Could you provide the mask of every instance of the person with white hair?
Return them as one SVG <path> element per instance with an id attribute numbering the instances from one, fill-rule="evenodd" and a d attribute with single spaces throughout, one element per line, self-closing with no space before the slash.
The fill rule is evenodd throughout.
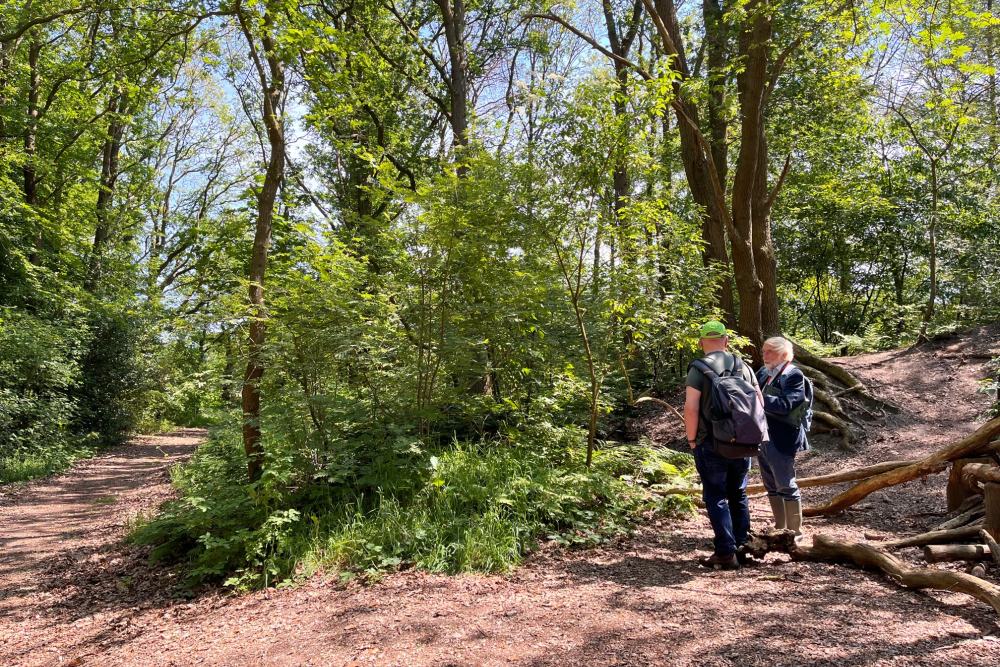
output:
<path id="1" fill-rule="evenodd" d="M 758 460 L 763 484 L 767 492 L 774 519 L 776 529 L 790 529 L 798 536 L 802 534 L 802 508 L 800 491 L 797 485 L 794 462 L 796 454 L 809 448 L 807 433 L 808 411 L 811 407 L 811 398 L 806 379 L 801 370 L 792 364 L 794 347 L 790 341 L 782 337 L 772 337 L 765 341 L 761 350 L 765 366 L 757 371 L 757 378 L 762 391 L 770 439 L 762 445 Z"/>

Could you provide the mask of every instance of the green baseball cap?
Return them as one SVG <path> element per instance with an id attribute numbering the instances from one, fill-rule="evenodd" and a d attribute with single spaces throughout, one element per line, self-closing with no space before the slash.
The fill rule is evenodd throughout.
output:
<path id="1" fill-rule="evenodd" d="M 700 330 L 700 338 L 723 338 L 728 336 L 727 330 L 724 324 L 718 321 L 713 320 L 705 323 Z"/>

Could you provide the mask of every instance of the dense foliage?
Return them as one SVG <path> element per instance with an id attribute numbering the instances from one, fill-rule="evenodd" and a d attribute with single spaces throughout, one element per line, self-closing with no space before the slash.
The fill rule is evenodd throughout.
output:
<path id="1" fill-rule="evenodd" d="M 643 487 L 687 475 L 691 462 L 650 446 L 623 445 L 621 422 L 635 413 L 630 395 L 674 388 L 696 350 L 695 327 L 709 317 L 724 318 L 753 356 L 762 336 L 783 332 L 827 354 L 902 345 L 948 329 L 997 320 L 1000 286 L 995 159 L 1000 143 L 994 62 L 999 21 L 982 2 L 831 3 L 772 0 L 555 3 L 448 0 L 399 2 L 154 0 L 139 7 L 117 1 L 48 0 L 0 4 L 0 480 L 7 482 L 47 474 L 139 430 L 212 424 L 211 440 L 176 478 L 181 498 L 137 525 L 134 537 L 190 564 L 191 579 L 267 583 L 318 567 L 370 571 L 411 564 L 442 571 L 504 569 L 546 536 L 565 544 L 600 541 L 625 530 L 645 512 L 679 507 L 649 500 Z"/>

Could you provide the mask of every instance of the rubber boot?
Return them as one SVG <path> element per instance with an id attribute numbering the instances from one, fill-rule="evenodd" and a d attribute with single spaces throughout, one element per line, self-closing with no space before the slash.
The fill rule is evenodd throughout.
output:
<path id="1" fill-rule="evenodd" d="M 801 536 L 802 517 L 803 519 L 801 500 L 784 500 L 784 510 L 786 522 L 786 528 L 794 531 L 796 536 Z"/>
<path id="2" fill-rule="evenodd" d="M 768 496 L 774 520 L 774 528 L 777 530 L 782 530 L 786 528 L 786 517 L 784 501 L 778 496 Z"/>

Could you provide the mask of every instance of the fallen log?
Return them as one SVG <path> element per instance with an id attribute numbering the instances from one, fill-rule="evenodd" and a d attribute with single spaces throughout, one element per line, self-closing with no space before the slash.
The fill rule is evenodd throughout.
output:
<path id="1" fill-rule="evenodd" d="M 861 567 L 878 568 L 904 587 L 912 589 L 931 589 L 965 593 L 989 605 L 1000 615 L 1000 587 L 971 575 L 932 568 L 909 568 L 893 555 L 884 553 L 866 544 L 842 540 L 818 533 L 813 538 L 813 546 L 809 548 L 794 548 L 791 554 L 793 558 L 805 560 L 834 561 L 850 561 Z"/>
<path id="2" fill-rule="evenodd" d="M 796 484 L 801 488 L 824 486 L 861 480 L 883 473 L 910 465 L 916 461 L 890 461 L 860 468 L 814 477 L 798 479 Z M 661 495 L 699 495 L 703 492 L 701 486 L 686 486 L 682 487 L 652 488 L 652 492 Z M 765 494 L 766 490 L 761 483 L 746 486 L 747 495 Z"/>
<path id="3" fill-rule="evenodd" d="M 987 463 L 975 463 L 965 465 L 962 471 L 965 476 L 974 478 L 977 480 L 985 482 L 1000 482 L 1000 468 L 991 465 Z"/>
<path id="4" fill-rule="evenodd" d="M 886 472 L 914 464 L 917 460 L 908 460 L 906 461 L 892 461 L 830 474 L 796 480 L 798 487 L 803 488 L 822 486 L 861 480 Z M 752 495 L 766 492 L 762 484 L 761 484 L 747 485 L 746 494 Z"/>
<path id="5" fill-rule="evenodd" d="M 1000 453 L 1000 440 L 990 443 L 983 448 L 976 453 L 978 454 L 984 454 L 988 455 L 996 453 Z"/>
<path id="6" fill-rule="evenodd" d="M 935 531 L 947 530 L 964 526 L 972 521 L 985 515 L 985 506 L 980 503 L 975 505 L 967 511 L 954 518 L 944 522 L 933 529 Z"/>
<path id="7" fill-rule="evenodd" d="M 928 564 L 943 562 L 966 561 L 976 561 L 991 558 L 992 549 L 984 545 L 929 545 L 924 547 L 924 559 Z"/>
<path id="8" fill-rule="evenodd" d="M 980 536 L 984 541 L 996 565 L 1000 568 L 1000 545 L 985 528 L 980 531 Z"/>
<path id="9" fill-rule="evenodd" d="M 793 341 L 793 354 L 800 367 L 804 365 L 835 379 L 844 384 L 846 388 L 841 394 L 854 393 L 892 413 L 897 414 L 901 412 L 901 408 L 883 399 L 878 398 L 872 395 L 862 381 L 856 375 L 844 368 L 819 357 Z"/>
<path id="10" fill-rule="evenodd" d="M 958 541 L 977 538 L 982 522 L 978 520 L 972 525 L 941 531 L 933 531 L 897 540 L 884 543 L 883 547 L 890 550 L 916 546 L 922 546 L 934 544 L 946 544 Z"/>
<path id="11" fill-rule="evenodd" d="M 977 451 L 1000 434 L 1000 417 L 984 425 L 974 433 L 955 443 L 938 451 L 922 460 L 908 466 L 887 472 L 864 480 L 838 495 L 826 504 L 804 509 L 804 516 L 816 516 L 840 511 L 858 502 L 877 490 L 902 483 L 944 470 L 949 462 Z"/>

